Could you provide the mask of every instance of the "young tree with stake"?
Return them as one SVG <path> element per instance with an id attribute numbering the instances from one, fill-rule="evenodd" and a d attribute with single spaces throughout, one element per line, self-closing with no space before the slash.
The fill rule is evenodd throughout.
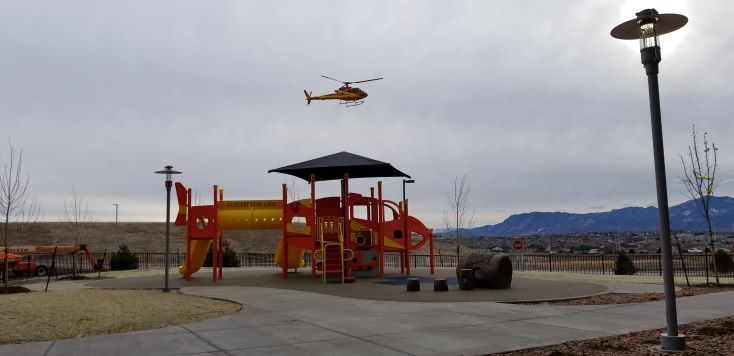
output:
<path id="1" fill-rule="evenodd" d="M 17 151 L 13 145 L 9 142 L 9 154 L 4 163 L 2 173 L 0 176 L 0 216 L 3 220 L 3 224 L 2 231 L 5 256 L 3 265 L 2 276 L 4 286 L 8 285 L 8 270 L 9 262 L 7 257 L 8 251 L 8 241 L 10 221 L 16 219 L 21 213 L 26 215 L 30 212 L 26 208 L 28 195 L 29 175 L 23 177 L 22 170 L 23 156 L 21 151 Z"/>
<path id="2" fill-rule="evenodd" d="M 708 230 L 708 243 L 712 256 L 716 250 L 711 219 L 711 210 L 710 203 L 715 186 L 715 182 L 717 166 L 717 153 L 718 149 L 714 143 L 708 141 L 706 131 L 703 135 L 703 147 L 700 147 L 698 141 L 698 134 L 694 125 L 692 129 L 692 145 L 689 145 L 687 157 L 680 156 L 683 167 L 683 174 L 681 180 L 686 189 L 688 196 L 692 199 L 698 201 L 696 205 L 706 222 Z M 712 263 L 717 286 L 719 284 L 719 275 L 716 263 Z M 709 259 L 709 248 L 704 248 L 706 262 L 708 271 Z"/>
<path id="3" fill-rule="evenodd" d="M 475 215 L 475 211 L 471 206 L 469 201 L 470 185 L 467 181 L 468 176 L 466 174 L 460 179 L 455 177 L 453 189 L 453 193 L 447 193 L 447 197 L 449 201 L 449 209 L 443 211 L 443 221 L 447 231 L 455 230 L 457 259 L 460 258 L 461 240 L 459 233 L 461 229 L 466 229 L 472 226 Z"/>

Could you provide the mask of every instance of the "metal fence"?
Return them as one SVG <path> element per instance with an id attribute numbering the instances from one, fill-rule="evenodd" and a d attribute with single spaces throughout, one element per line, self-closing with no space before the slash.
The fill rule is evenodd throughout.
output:
<path id="1" fill-rule="evenodd" d="M 568 254 L 510 254 L 514 271 L 558 272 L 582 274 L 614 274 L 618 255 L 590 255 Z M 708 264 L 705 255 L 701 254 L 674 255 L 673 260 L 674 276 L 684 276 L 686 272 L 689 277 L 700 277 L 713 276 L 713 256 L 708 256 Z M 637 271 L 635 275 L 662 276 L 662 262 L 660 254 L 633 254 L 629 256 Z M 434 256 L 434 266 L 455 267 L 457 263 L 457 256 L 445 255 L 443 256 Z M 428 255 L 411 255 L 411 264 L 415 267 L 427 267 L 429 259 Z M 719 274 L 723 277 L 734 277 L 734 270 Z"/>
<path id="2" fill-rule="evenodd" d="M 582 274 L 613 274 L 618 255 L 544 254 L 510 254 L 514 271 L 560 272 Z M 75 266 L 82 273 L 96 272 L 95 268 L 84 254 L 59 253 L 55 254 L 35 254 L 23 257 L 25 261 L 30 261 L 37 266 L 44 265 L 53 276 L 71 275 Z M 698 277 L 713 276 L 712 255 L 707 263 L 705 255 L 701 254 L 674 255 L 673 261 L 674 275 L 684 277 L 684 265 L 689 277 Z M 629 256 L 637 270 L 636 274 L 649 276 L 662 275 L 662 263 L 660 254 L 633 254 Z M 276 267 L 273 253 L 236 253 L 236 259 L 232 259 L 235 267 Z M 165 253 L 132 253 L 138 260 L 137 269 L 156 269 L 165 267 Z M 439 267 L 456 267 L 458 259 L 456 255 L 434 255 L 434 266 Z M 410 256 L 411 268 L 425 268 L 430 266 L 430 255 L 415 254 Z M 400 268 L 400 253 L 385 253 L 385 264 L 387 268 Z M 186 257 L 185 253 L 169 253 L 169 267 L 177 267 L 184 264 Z M 112 253 L 92 253 L 94 260 L 101 261 L 105 271 L 109 270 Z M 15 273 L 15 277 L 26 277 L 33 274 L 30 269 L 21 273 Z M 305 267 L 310 267 L 310 253 L 306 252 L 304 256 Z M 723 277 L 734 277 L 734 270 L 719 274 Z"/>

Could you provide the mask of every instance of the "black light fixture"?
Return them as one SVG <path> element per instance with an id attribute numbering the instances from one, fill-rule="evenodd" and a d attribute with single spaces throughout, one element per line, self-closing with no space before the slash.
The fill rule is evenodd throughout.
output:
<path id="1" fill-rule="evenodd" d="M 179 174 L 183 173 L 178 171 L 172 170 L 173 166 L 168 165 L 164 167 L 166 169 L 159 171 L 154 172 L 160 174 L 165 174 L 165 185 L 167 193 L 166 208 L 166 222 L 165 245 L 165 254 L 164 258 L 165 268 L 165 282 L 163 292 L 169 292 L 169 262 L 170 220 L 170 195 L 172 184 L 171 176 L 174 174 Z"/>
<path id="2" fill-rule="evenodd" d="M 612 29 L 611 34 L 614 38 L 626 40 L 639 40 L 641 57 L 648 79 L 648 83 L 651 119 L 658 208 L 660 224 L 660 236 L 667 325 L 667 332 L 661 335 L 661 349 L 675 351 L 685 350 L 685 336 L 678 333 L 677 317 L 674 280 L 673 275 L 667 190 L 664 156 L 658 80 L 658 65 L 661 60 L 661 55 L 658 36 L 672 32 L 681 28 L 688 22 L 687 17 L 677 14 L 660 14 L 654 9 L 646 9 L 636 14 L 636 18 L 625 22 Z"/>
<path id="3" fill-rule="evenodd" d="M 406 198 L 406 191 L 405 187 L 406 183 L 409 184 L 415 183 L 415 180 L 411 179 L 404 179 L 402 180 L 403 184 L 402 186 L 403 190 L 403 202 L 405 202 Z"/>

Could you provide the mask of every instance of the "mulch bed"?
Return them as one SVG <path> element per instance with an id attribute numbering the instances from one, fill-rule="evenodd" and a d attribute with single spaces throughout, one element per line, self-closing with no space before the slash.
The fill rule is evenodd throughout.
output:
<path id="1" fill-rule="evenodd" d="M 663 300 L 665 299 L 664 293 L 609 293 L 606 294 L 576 299 L 542 302 L 525 302 L 517 304 L 539 304 L 562 305 L 598 305 L 621 304 L 639 303 Z M 681 290 L 675 293 L 677 298 L 712 293 L 730 291 L 734 291 L 734 285 L 723 284 L 719 286 L 711 285 L 692 285 L 691 287 L 681 286 Z"/>
<path id="2" fill-rule="evenodd" d="M 521 356 L 537 356 L 541 355 L 552 356 L 597 355 L 658 355 L 662 354 L 681 355 L 732 355 L 734 351 L 734 316 L 729 317 L 686 324 L 679 327 L 679 333 L 686 336 L 686 348 L 684 352 L 667 353 L 659 351 L 660 335 L 666 329 L 659 329 L 634 332 L 624 335 L 569 342 L 561 344 L 496 354 L 498 355 Z"/>
<path id="3" fill-rule="evenodd" d="M 734 355 L 734 316 L 723 318 L 696 322 L 679 326 L 679 333 L 685 335 L 687 349 L 683 352 L 661 352 L 659 348 L 661 335 L 666 329 L 649 330 L 622 335 L 570 342 L 542 347 L 503 353 L 497 355 L 524 356 L 536 356 L 540 355 L 555 356 L 594 355 L 658 355 L 662 354 L 681 355 Z M 596 305 L 638 303 L 661 300 L 665 298 L 663 293 L 641 293 L 635 294 L 611 293 L 581 299 L 523 304 L 583 305 Z M 734 285 L 697 285 L 691 287 L 681 286 L 681 290 L 676 293 L 677 298 L 719 292 L 734 291 Z"/>

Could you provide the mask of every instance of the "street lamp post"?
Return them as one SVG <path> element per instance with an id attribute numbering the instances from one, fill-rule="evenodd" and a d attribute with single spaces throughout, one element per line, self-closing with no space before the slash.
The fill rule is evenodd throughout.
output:
<path id="1" fill-rule="evenodd" d="M 402 181 L 403 185 L 402 183 L 403 203 L 406 199 L 406 183 L 409 184 L 415 183 L 415 180 L 411 179 L 403 179 Z"/>
<path id="2" fill-rule="evenodd" d="M 170 292 L 169 285 L 169 258 L 170 224 L 170 195 L 172 184 L 171 175 L 175 174 L 179 174 L 183 173 L 172 169 L 174 167 L 169 165 L 170 166 L 165 166 L 165 170 L 157 171 L 154 173 L 161 174 L 165 174 L 165 185 L 167 194 L 166 209 L 166 221 L 165 244 L 165 255 L 164 259 L 165 267 L 165 282 L 163 292 Z"/>
<path id="3" fill-rule="evenodd" d="M 115 204 L 111 204 L 115 206 L 115 222 L 117 225 L 118 221 L 118 210 L 119 204 L 117 203 L 113 203 Z"/>
<path id="4" fill-rule="evenodd" d="M 611 31 L 611 35 L 617 39 L 630 40 L 640 40 L 641 58 L 648 80 L 655 171 L 660 227 L 660 235 L 667 325 L 667 333 L 661 334 L 661 349 L 666 350 L 680 351 L 685 350 L 685 335 L 678 334 L 677 317 L 672 262 L 672 254 L 665 168 L 658 80 L 658 65 L 661 60 L 661 54 L 657 36 L 672 32 L 684 26 L 688 20 L 685 16 L 677 14 L 660 14 L 654 9 L 646 9 L 636 14 L 636 18 L 618 25 Z"/>

